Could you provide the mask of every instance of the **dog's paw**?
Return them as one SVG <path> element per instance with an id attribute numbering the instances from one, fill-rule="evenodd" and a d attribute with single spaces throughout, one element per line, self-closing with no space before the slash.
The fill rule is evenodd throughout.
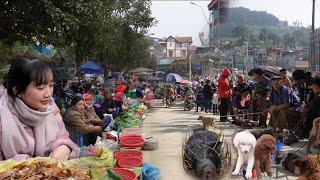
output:
<path id="1" fill-rule="evenodd" d="M 252 172 L 246 172 L 245 177 L 248 179 L 252 178 Z"/>
<path id="2" fill-rule="evenodd" d="M 239 171 L 234 171 L 233 170 L 232 175 L 238 175 L 239 173 Z"/>

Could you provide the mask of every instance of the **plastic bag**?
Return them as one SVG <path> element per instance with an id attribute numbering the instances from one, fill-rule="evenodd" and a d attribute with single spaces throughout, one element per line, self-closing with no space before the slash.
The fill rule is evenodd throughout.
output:
<path id="1" fill-rule="evenodd" d="M 158 180 L 159 178 L 160 171 L 159 169 L 155 167 L 150 164 L 146 163 L 143 163 L 142 168 L 142 174 L 143 180 Z"/>
<path id="2" fill-rule="evenodd" d="M 101 152 L 101 156 L 99 157 L 84 157 L 67 161 L 68 164 L 73 165 L 79 168 L 80 169 L 96 168 L 107 167 L 114 167 L 116 161 L 111 151 L 104 147 L 97 147 Z"/>
<path id="3" fill-rule="evenodd" d="M 141 148 L 144 150 L 154 150 L 158 149 L 159 145 L 159 143 L 158 138 L 157 140 L 154 136 L 150 136 L 145 138 L 145 143 L 143 147 Z"/>
<path id="4" fill-rule="evenodd" d="M 119 147 L 117 142 L 111 139 L 107 139 L 103 140 L 101 137 L 97 137 L 97 142 L 96 140 L 95 146 L 100 147 L 104 147 L 108 149 L 109 151 L 113 152 L 117 151 Z"/>

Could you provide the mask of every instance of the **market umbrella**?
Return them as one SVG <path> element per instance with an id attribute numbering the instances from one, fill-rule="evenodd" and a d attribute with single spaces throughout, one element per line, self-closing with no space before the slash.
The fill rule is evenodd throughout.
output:
<path id="1" fill-rule="evenodd" d="M 187 80 L 182 80 L 181 79 L 180 84 L 191 84 L 191 82 Z"/>
<path id="2" fill-rule="evenodd" d="M 182 80 L 181 76 L 177 74 L 173 73 L 171 73 L 167 74 L 164 78 L 164 81 L 172 83 L 179 82 Z"/>
<path id="3" fill-rule="evenodd" d="M 154 73 L 159 74 L 165 74 L 165 72 L 163 71 L 157 71 Z"/>
<path id="4" fill-rule="evenodd" d="M 153 70 L 148 68 L 140 67 L 133 69 L 128 72 L 131 73 L 136 73 L 149 72 L 153 72 Z"/>

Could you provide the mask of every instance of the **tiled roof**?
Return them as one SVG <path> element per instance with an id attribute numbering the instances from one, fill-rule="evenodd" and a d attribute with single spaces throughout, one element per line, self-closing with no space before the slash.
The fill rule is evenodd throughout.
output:
<path id="1" fill-rule="evenodd" d="M 183 42 L 192 43 L 192 37 L 173 37 L 179 42 Z"/>
<path id="2" fill-rule="evenodd" d="M 192 37 L 182 37 L 178 36 L 178 37 L 169 36 L 166 40 L 166 41 L 171 38 L 174 38 L 177 42 L 184 43 L 192 43 Z"/>

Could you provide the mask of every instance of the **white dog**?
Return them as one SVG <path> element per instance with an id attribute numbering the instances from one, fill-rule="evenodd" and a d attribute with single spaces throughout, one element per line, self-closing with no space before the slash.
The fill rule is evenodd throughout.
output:
<path id="1" fill-rule="evenodd" d="M 234 145 L 238 150 L 238 156 L 236 166 L 233 172 L 232 171 L 232 175 L 238 175 L 240 170 L 240 169 L 245 162 L 247 162 L 247 167 L 245 177 L 248 179 L 252 177 L 252 172 L 254 165 L 254 152 L 256 143 L 256 139 L 254 135 L 249 132 L 250 131 L 245 130 L 236 134 L 233 140 Z"/>

